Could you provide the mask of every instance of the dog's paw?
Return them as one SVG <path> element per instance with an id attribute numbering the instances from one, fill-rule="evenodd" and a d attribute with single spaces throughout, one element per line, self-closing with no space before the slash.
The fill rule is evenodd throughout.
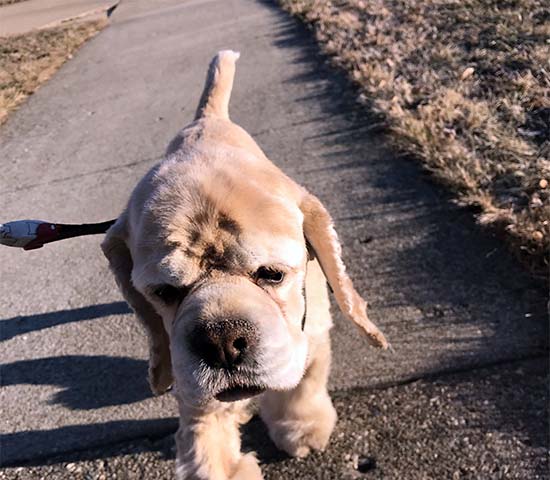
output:
<path id="1" fill-rule="evenodd" d="M 254 454 L 250 453 L 242 456 L 237 465 L 235 471 L 229 480 L 262 480 L 263 476 L 257 460 Z"/>
<path id="2" fill-rule="evenodd" d="M 278 448 L 287 452 L 290 456 L 297 457 L 304 457 L 308 455 L 312 449 L 321 451 L 325 449 L 335 425 L 337 417 L 336 411 L 329 399 L 329 403 L 324 403 L 322 407 L 310 410 L 306 416 L 295 419 L 282 419 L 269 425 L 269 432 L 272 439 Z"/>

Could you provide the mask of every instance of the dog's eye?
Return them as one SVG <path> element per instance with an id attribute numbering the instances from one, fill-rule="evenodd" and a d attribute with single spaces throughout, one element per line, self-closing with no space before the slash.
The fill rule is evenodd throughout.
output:
<path id="1" fill-rule="evenodd" d="M 183 287 L 178 287 L 167 284 L 161 285 L 155 288 L 153 292 L 155 296 L 163 302 L 167 304 L 171 304 L 183 299 L 187 292 L 187 288 Z"/>
<path id="2" fill-rule="evenodd" d="M 272 284 L 278 284 L 282 282 L 284 278 L 284 272 L 268 267 L 261 267 L 255 272 L 255 277 L 257 281 L 264 282 Z"/>

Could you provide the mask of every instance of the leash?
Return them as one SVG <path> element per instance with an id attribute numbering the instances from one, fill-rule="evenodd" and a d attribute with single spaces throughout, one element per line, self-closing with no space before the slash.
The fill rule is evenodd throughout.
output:
<path id="1" fill-rule="evenodd" d="M 98 223 L 78 224 L 65 224 L 51 223 L 39 220 L 21 220 L 0 224 L 0 244 L 8 246 L 22 248 L 25 250 L 31 250 L 41 248 L 44 244 L 80 236 L 91 235 L 105 233 L 116 221 L 116 219 Z"/>

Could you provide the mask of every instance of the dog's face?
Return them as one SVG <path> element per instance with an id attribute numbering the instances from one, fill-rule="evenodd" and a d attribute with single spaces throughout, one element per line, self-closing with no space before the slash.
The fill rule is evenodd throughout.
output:
<path id="1" fill-rule="evenodd" d="M 150 347 L 149 381 L 155 393 L 162 393 L 176 380 L 177 394 L 189 403 L 203 404 L 213 399 L 230 401 L 248 397 L 266 389 L 283 390 L 295 387 L 305 371 L 308 339 L 302 329 L 305 316 L 304 290 L 309 248 L 320 264 L 342 311 L 375 346 L 388 348 L 384 335 L 366 317 L 366 304 L 353 287 L 340 257 L 340 247 L 330 216 L 319 200 L 289 178 L 270 162 L 248 134 L 229 120 L 227 109 L 237 55 L 233 52 L 221 52 L 212 63 L 195 122 L 181 132 L 170 145 L 166 159 L 146 175 L 134 190 L 126 210 L 109 231 L 102 247 L 125 297 L 147 329 Z"/>
<path id="2" fill-rule="evenodd" d="M 189 400 L 203 402 L 214 397 L 223 400 L 236 400 L 267 389 L 288 389 L 294 387 L 303 375 L 307 353 L 307 343 L 302 328 L 305 311 L 304 285 L 307 259 L 307 251 L 302 227 L 303 215 L 284 184 L 262 188 L 251 179 L 242 182 L 237 159 L 234 175 L 205 169 L 197 174 L 192 162 L 168 160 L 140 184 L 129 211 L 133 266 L 131 276 L 133 285 L 162 318 L 165 329 L 169 333 L 173 367 L 177 385 Z M 173 177 L 187 180 L 179 183 L 172 182 Z M 248 155 L 235 149 L 235 154 Z"/>

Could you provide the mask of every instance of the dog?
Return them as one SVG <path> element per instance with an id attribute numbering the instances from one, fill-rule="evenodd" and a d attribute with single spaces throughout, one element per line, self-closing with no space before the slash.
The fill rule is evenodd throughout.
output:
<path id="1" fill-rule="evenodd" d="M 229 50 L 219 52 L 211 62 L 194 121 L 180 132 L 169 145 L 164 159 L 147 173 L 132 192 L 127 207 L 107 233 L 101 246 L 122 293 L 149 334 L 149 381 L 154 394 L 162 394 L 171 388 L 177 400 L 180 417 L 176 440 L 176 475 L 177 479 L 240 480 L 262 479 L 261 470 L 253 453 L 241 454 L 239 426 L 250 418 L 249 403 L 256 396 L 259 412 L 275 445 L 292 456 L 303 457 L 313 450 L 324 450 L 338 417 L 326 389 L 331 355 L 329 332 L 331 325 L 327 281 L 342 312 L 374 346 L 387 349 L 389 345 L 383 334 L 367 317 L 366 303 L 355 290 L 341 259 L 341 247 L 330 216 L 322 202 L 272 164 L 251 137 L 229 119 L 228 108 L 239 53 Z"/>

